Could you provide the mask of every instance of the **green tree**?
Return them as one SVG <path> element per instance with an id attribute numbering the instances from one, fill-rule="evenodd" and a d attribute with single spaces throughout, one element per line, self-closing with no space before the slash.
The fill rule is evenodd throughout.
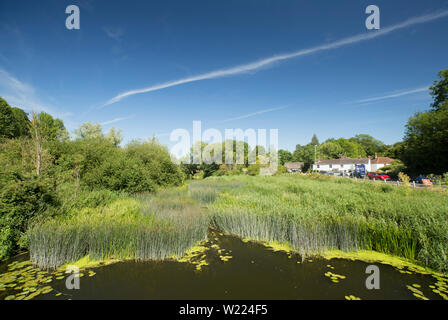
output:
<path id="1" fill-rule="evenodd" d="M 349 139 L 349 140 L 358 144 L 362 146 L 364 150 L 367 155 L 373 156 L 376 154 L 381 154 L 385 152 L 387 148 L 387 147 L 382 141 L 378 140 L 367 134 L 359 134 Z"/>
<path id="2" fill-rule="evenodd" d="M 13 107 L 12 110 L 14 121 L 14 137 L 27 136 L 30 134 L 29 129 L 30 122 L 29 120 L 26 112 L 19 108 Z"/>
<path id="3" fill-rule="evenodd" d="M 303 162 L 304 164 L 302 171 L 307 171 L 311 166 L 314 162 L 315 152 L 315 145 L 311 143 L 308 144 L 304 146 L 297 145 L 296 147 L 296 151 L 294 151 L 293 156 L 293 160 L 296 162 Z"/>
<path id="4" fill-rule="evenodd" d="M 78 139 L 95 139 L 104 138 L 103 132 L 100 124 L 94 124 L 90 122 L 87 122 L 82 124 L 79 128 L 75 129 L 75 134 Z"/>
<path id="5" fill-rule="evenodd" d="M 284 162 L 289 162 L 293 161 L 293 157 L 292 153 L 286 150 L 282 149 L 281 148 L 278 152 L 279 160 L 281 165 L 283 166 L 286 163 Z"/>
<path id="6" fill-rule="evenodd" d="M 311 144 L 315 145 L 319 145 L 319 141 L 316 134 L 313 134 L 312 141 L 311 139 Z"/>
<path id="7" fill-rule="evenodd" d="M 402 159 L 403 157 L 405 147 L 405 143 L 402 141 L 400 142 L 394 143 L 393 145 L 387 146 L 387 148 L 384 153 L 384 156 L 389 157 L 395 159 Z"/>
<path id="8" fill-rule="evenodd" d="M 433 85 L 430 87 L 431 93 L 434 99 L 434 101 L 431 105 L 432 109 L 438 110 L 448 99 L 448 69 L 443 69 L 438 73 L 439 79 L 434 81 Z"/>
<path id="9" fill-rule="evenodd" d="M 64 125 L 62 120 L 58 119 L 54 119 L 50 114 L 44 112 L 40 112 L 37 116 L 40 124 L 41 135 L 44 137 L 45 141 L 66 141 L 68 138 L 68 133 Z"/>
<path id="10" fill-rule="evenodd" d="M 328 141 L 320 145 L 319 150 L 319 158 L 320 160 L 327 159 L 336 159 L 340 157 L 340 155 L 344 153 L 344 149 L 340 146 L 340 144 L 335 141 Z"/>
<path id="11" fill-rule="evenodd" d="M 14 138 L 16 129 L 14 124 L 15 120 L 12 108 L 10 106 L 5 100 L 0 97 L 0 138 Z"/>
<path id="12" fill-rule="evenodd" d="M 26 113 L 22 109 L 14 107 L 10 107 L 6 101 L 0 97 L 0 137 L 7 138 L 14 138 L 29 135 L 29 126 L 30 122 Z"/>
<path id="13" fill-rule="evenodd" d="M 43 179 L 39 177 L 25 178 L 17 174 L 13 180 L 0 190 L 0 259 L 7 258 L 14 254 L 20 248 L 26 248 L 25 234 L 30 220 L 43 213 L 47 208 L 55 203 L 53 184 L 47 179 Z"/>
<path id="14" fill-rule="evenodd" d="M 431 87 L 434 100 L 432 104 L 432 109 L 424 112 L 419 112 L 409 119 L 406 128 L 404 143 L 403 160 L 411 174 L 429 174 L 427 173 L 442 174 L 448 171 L 448 100 L 447 96 L 448 88 L 448 69 L 444 69 L 439 74 L 440 79 Z"/>
<path id="15" fill-rule="evenodd" d="M 342 149 L 343 150 L 342 154 L 347 157 L 351 158 L 366 157 L 367 155 L 363 147 L 359 144 L 343 138 L 340 138 L 334 141 L 334 142 L 338 143 Z"/>
<path id="16" fill-rule="evenodd" d="M 123 139 L 121 132 L 122 132 L 122 130 L 118 130 L 113 127 L 112 127 L 107 134 L 106 137 L 114 146 L 119 146 Z"/>

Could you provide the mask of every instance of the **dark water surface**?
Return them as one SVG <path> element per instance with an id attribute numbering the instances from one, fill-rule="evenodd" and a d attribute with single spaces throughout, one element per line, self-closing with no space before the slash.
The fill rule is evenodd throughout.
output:
<path id="1" fill-rule="evenodd" d="M 220 235 L 211 231 L 205 257 L 207 264 L 198 272 L 195 265 L 173 261 L 155 262 L 122 262 L 93 269 L 96 273 L 93 277 L 85 276 L 80 279 L 80 290 L 68 290 L 65 286 L 65 280 L 55 280 L 50 284 L 54 291 L 50 293 L 39 295 L 34 299 L 345 299 L 345 296 L 353 295 L 362 299 L 417 299 L 406 286 L 416 284 L 428 299 L 443 299 L 440 295 L 433 292 L 430 286 L 438 281 L 430 275 L 412 274 L 403 274 L 397 269 L 388 265 L 376 264 L 380 270 L 380 290 L 369 290 L 365 287 L 367 263 L 341 259 L 328 260 L 316 257 L 308 258 L 303 261 L 299 255 L 273 251 L 258 243 L 244 242 L 236 237 Z M 328 271 L 347 277 L 334 284 L 331 279 L 325 276 Z M 219 257 L 224 254 L 231 257 L 228 261 L 224 261 Z M 0 292 L 0 299 L 11 293 Z M 0 268 L 0 272 L 5 272 L 6 268 L 4 263 Z M 217 246 L 225 251 L 219 254 Z M 63 295 L 56 296 L 56 292 Z"/>

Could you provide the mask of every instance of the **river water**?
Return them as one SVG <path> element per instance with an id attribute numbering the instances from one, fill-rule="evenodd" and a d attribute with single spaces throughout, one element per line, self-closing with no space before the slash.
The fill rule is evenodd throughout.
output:
<path id="1" fill-rule="evenodd" d="M 302 259 L 299 255 L 273 250 L 259 243 L 243 241 L 239 238 L 220 234 L 213 230 L 209 235 L 209 240 L 204 246 L 203 250 L 192 259 L 193 263 L 170 261 L 155 262 L 151 261 L 144 262 L 126 261 L 91 269 L 95 274 L 84 271 L 85 276 L 80 277 L 80 290 L 68 290 L 65 285 L 65 279 L 55 277 L 49 282 L 52 292 L 38 294 L 34 299 L 256 299 L 346 299 L 346 296 L 354 296 L 363 299 L 418 299 L 408 286 L 412 286 L 422 292 L 424 296 L 430 299 L 442 299 L 441 295 L 433 292 L 435 284 L 438 280 L 432 276 L 413 273 L 404 273 L 390 265 L 376 264 L 380 271 L 380 289 L 367 289 L 365 283 L 368 276 L 365 269 L 370 263 L 340 259 L 327 260 L 317 257 Z M 7 286 L 0 293 L 0 299 L 16 295 L 20 292 Z M 9 261 L 0 265 L 0 273 L 7 273 Z M 341 276 L 334 282 L 327 272 Z M 27 256 L 20 256 L 14 260 L 26 260 Z"/>

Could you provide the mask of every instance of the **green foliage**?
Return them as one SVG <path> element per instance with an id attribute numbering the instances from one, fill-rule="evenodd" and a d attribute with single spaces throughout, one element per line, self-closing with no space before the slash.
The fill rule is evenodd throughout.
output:
<path id="1" fill-rule="evenodd" d="M 19 108 L 13 107 L 12 110 L 14 122 L 14 137 L 28 136 L 29 134 L 29 126 L 30 122 L 27 115 L 23 110 Z"/>
<path id="2" fill-rule="evenodd" d="M 304 162 L 304 167 L 303 165 L 302 171 L 307 171 L 314 162 L 315 154 L 315 145 L 311 143 L 310 144 L 303 146 L 297 145 L 295 150 L 293 154 L 293 161 L 296 162 Z"/>
<path id="3" fill-rule="evenodd" d="M 279 175 L 284 174 L 288 172 L 288 170 L 285 166 L 281 165 L 279 165 L 276 173 L 275 174 L 275 175 Z"/>
<path id="4" fill-rule="evenodd" d="M 79 128 L 75 129 L 75 134 L 78 139 L 99 139 L 104 137 L 100 124 L 94 124 L 90 122 L 87 122 L 82 124 Z"/>
<path id="5" fill-rule="evenodd" d="M 253 164 L 249 165 L 249 166 L 247 171 L 249 175 L 254 176 L 259 175 L 260 173 L 260 168 L 261 168 L 259 164 Z"/>
<path id="6" fill-rule="evenodd" d="M 448 167 L 448 100 L 442 105 L 440 105 L 438 110 L 431 110 L 424 112 L 416 113 L 415 116 L 410 118 L 406 126 L 405 147 L 403 159 L 412 174 L 417 174 L 430 173 L 441 174 L 447 171 Z"/>
<path id="7" fill-rule="evenodd" d="M 170 156 L 166 148 L 154 141 L 148 142 L 134 142 L 125 147 L 124 149 L 116 147 L 106 139 L 82 139 L 74 142 L 74 152 L 69 154 L 60 161 L 70 170 L 75 170 L 78 165 L 82 183 L 92 188 L 104 188 L 116 191 L 125 191 L 131 193 L 145 191 L 154 191 L 158 187 L 181 184 L 183 180 L 183 176 L 178 166 L 171 162 Z M 75 155 L 79 155 L 81 160 L 76 161 Z"/>
<path id="8" fill-rule="evenodd" d="M 0 98 L 0 137 L 3 138 L 10 138 L 14 137 L 14 128 L 13 121 L 14 121 L 12 109 L 9 105 L 4 99 Z"/>
<path id="9" fill-rule="evenodd" d="M 337 144 L 341 147 L 342 151 L 342 155 L 351 158 L 366 157 L 367 155 L 364 149 L 363 148 L 359 143 L 348 140 L 343 138 L 340 138 L 336 140 L 329 140 Z"/>
<path id="10" fill-rule="evenodd" d="M 410 181 L 410 177 L 404 173 L 402 172 L 401 171 L 398 175 L 398 178 L 401 183 L 406 186 L 408 186 Z"/>
<path id="11" fill-rule="evenodd" d="M 88 123 L 81 126 L 77 131 L 78 139 L 70 140 L 63 122 L 46 113 L 33 114 L 33 120 L 31 124 L 23 110 L 10 107 L 5 100 L 0 99 L 0 108 L 2 112 L 0 116 L 0 228 L 0 260 L 27 246 L 25 232 L 31 222 L 41 221 L 43 217 L 75 217 L 79 211 L 88 208 L 92 209 L 101 207 L 123 198 L 128 193 L 155 191 L 159 188 L 182 184 L 184 176 L 179 167 L 172 162 L 167 149 L 154 140 L 147 142 L 134 142 L 123 148 L 118 146 L 122 141 L 121 132 L 112 128 L 107 135 L 102 134 L 101 126 Z"/>
<path id="12" fill-rule="evenodd" d="M 27 116 L 25 112 L 18 108 L 12 108 L 5 100 L 0 97 L 0 138 L 13 138 L 28 135 L 29 131 L 28 130 L 29 121 Z"/>
<path id="13" fill-rule="evenodd" d="M 316 134 L 313 134 L 312 141 L 311 139 L 311 144 L 315 145 L 319 145 L 319 139 L 318 139 Z"/>
<path id="14" fill-rule="evenodd" d="M 39 177 L 25 178 L 17 176 L 16 179 L 3 187 L 0 194 L 0 228 L 1 232 L 0 241 L 0 259 L 8 257 L 20 248 L 20 243 L 22 239 L 30 221 L 46 211 L 49 207 L 55 205 L 55 200 L 52 192 L 54 188 L 51 181 Z"/>
<path id="15" fill-rule="evenodd" d="M 424 112 L 419 112 L 409 119 L 406 128 L 404 144 L 403 159 L 408 168 L 409 172 L 415 175 L 420 174 L 429 173 L 442 174 L 448 170 L 448 68 L 439 72 L 439 80 L 435 81 L 431 88 L 434 101 L 432 104 L 432 109 Z"/>
<path id="16" fill-rule="evenodd" d="M 359 134 L 349 139 L 349 140 L 358 144 L 361 145 L 367 155 L 373 156 L 376 154 L 381 154 L 385 152 L 387 148 L 387 146 L 382 142 L 378 140 L 367 134 Z"/>
<path id="17" fill-rule="evenodd" d="M 40 126 L 41 134 L 45 141 L 53 142 L 58 140 L 60 141 L 64 141 L 68 139 L 68 133 L 64 125 L 62 120 L 58 119 L 54 119 L 50 114 L 44 112 L 40 112 L 37 116 Z"/>
<path id="18" fill-rule="evenodd" d="M 314 174 L 305 176 L 299 175 L 289 176 L 245 178 L 222 177 L 216 182 L 246 182 L 243 186 L 226 192 L 225 196 L 218 198 L 209 208 L 213 215 L 213 225 L 223 232 L 264 241 L 288 242 L 292 249 L 302 254 L 309 254 L 336 249 L 345 251 L 366 250 L 373 250 L 406 258 L 433 269 L 444 272 L 448 271 L 448 258 L 445 253 L 448 249 L 448 226 L 446 222 L 446 213 L 448 209 L 448 195 L 444 192 L 439 192 L 428 190 L 414 190 L 410 188 L 360 182 Z"/>
<path id="19" fill-rule="evenodd" d="M 439 79 L 435 81 L 434 82 L 432 86 L 430 87 L 431 93 L 434 99 L 434 101 L 431 105 L 431 106 L 434 110 L 438 110 L 448 99 L 448 69 L 443 69 L 438 73 Z"/>
<path id="20" fill-rule="evenodd" d="M 279 161 L 282 166 L 283 166 L 285 162 L 291 162 L 293 161 L 293 157 L 292 153 L 286 150 L 280 149 L 278 152 Z"/>
<path id="21" fill-rule="evenodd" d="M 324 159 L 337 159 L 342 155 L 344 154 L 344 150 L 342 146 L 338 143 L 334 141 L 330 141 L 323 143 L 319 148 L 319 159 L 323 160 Z"/>
<path id="22" fill-rule="evenodd" d="M 113 126 L 106 135 L 103 133 L 102 128 L 100 124 L 94 124 L 90 122 L 87 122 L 82 124 L 79 128 L 75 129 L 75 134 L 77 139 L 84 140 L 108 140 L 112 145 L 117 146 L 122 142 L 123 138 L 120 130 L 116 130 Z"/>
<path id="23" fill-rule="evenodd" d="M 403 172 L 406 170 L 406 166 L 404 164 L 401 160 L 396 159 L 395 161 L 394 159 L 390 165 L 387 165 L 377 170 L 379 172 L 385 173 L 385 174 L 389 175 L 392 179 L 396 179 L 398 177 L 399 173 Z"/>

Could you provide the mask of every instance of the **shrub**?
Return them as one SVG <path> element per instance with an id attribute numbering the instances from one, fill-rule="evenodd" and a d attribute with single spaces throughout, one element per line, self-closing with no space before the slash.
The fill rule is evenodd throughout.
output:
<path id="1" fill-rule="evenodd" d="M 249 175 L 254 176 L 259 175 L 260 173 L 260 165 L 258 164 L 252 164 L 248 166 L 248 170 L 247 171 Z"/>
<path id="2" fill-rule="evenodd" d="M 404 173 L 403 172 L 399 172 L 398 174 L 398 178 L 401 183 L 406 186 L 408 186 L 410 181 L 410 177 Z"/>
<path id="3" fill-rule="evenodd" d="M 56 204 L 52 190 L 54 189 L 51 181 L 44 178 L 33 177 L 28 179 L 23 178 L 12 181 L 1 189 L 0 198 L 0 227 L 1 231 L 0 240 L 0 260 L 9 257 L 17 250 L 26 245 L 26 240 L 22 239 L 30 221 L 46 211 L 50 207 Z"/>

